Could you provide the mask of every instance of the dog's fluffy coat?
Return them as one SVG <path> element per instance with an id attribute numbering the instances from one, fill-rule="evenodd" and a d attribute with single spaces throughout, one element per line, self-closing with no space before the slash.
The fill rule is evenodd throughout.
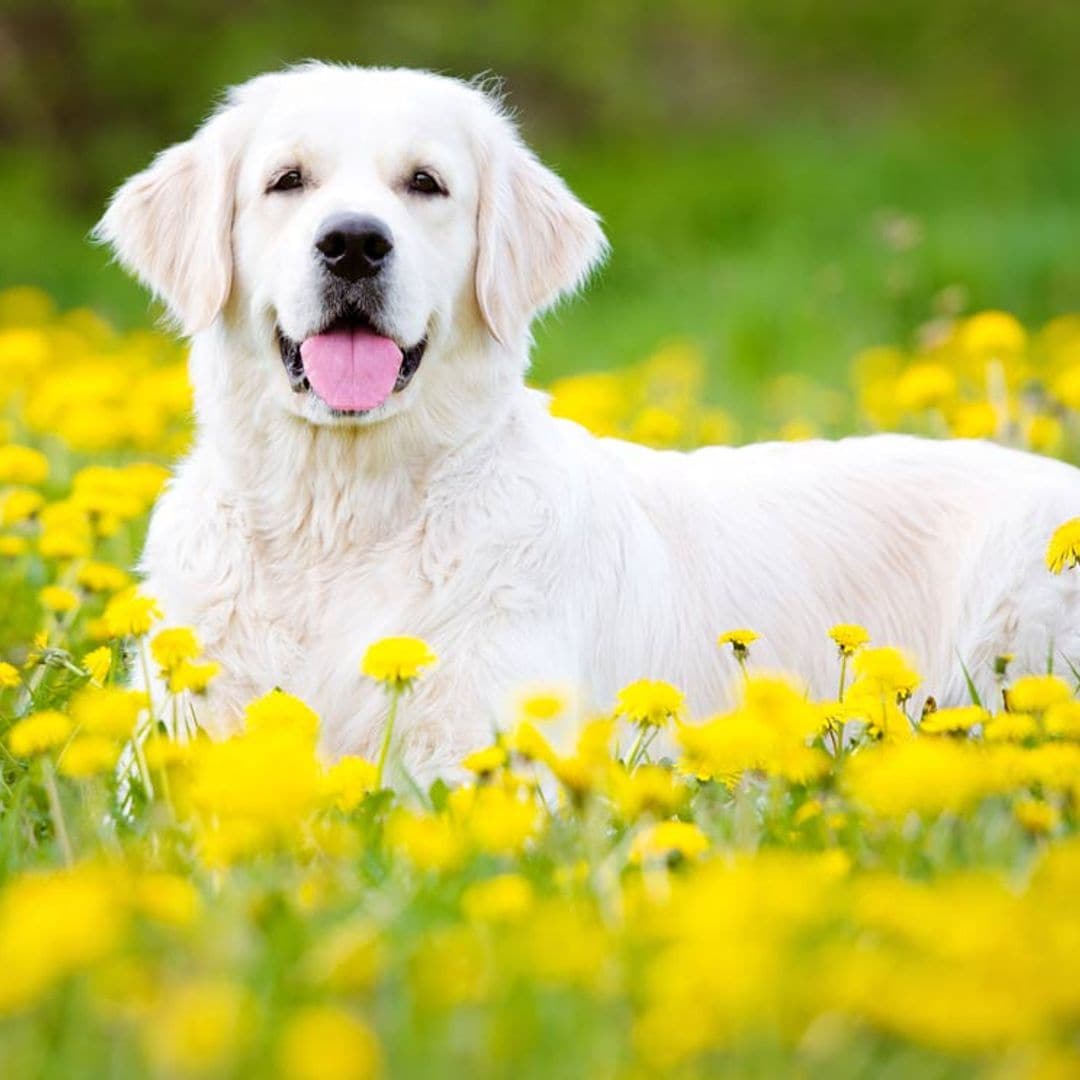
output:
<path id="1" fill-rule="evenodd" d="M 525 148 L 503 110 L 482 91 L 427 73 L 311 66 L 254 80 L 238 90 L 191 141 L 172 148 L 120 189 L 99 229 L 125 263 L 163 297 L 192 342 L 198 440 L 154 512 L 143 560 L 148 584 L 172 623 L 192 625 L 221 669 L 207 711 L 226 727 L 248 700 L 278 685 L 300 696 L 321 713 L 327 750 L 372 755 L 381 735 L 386 699 L 358 673 L 368 644 L 391 633 L 422 635 L 441 657 L 402 713 L 401 747 L 405 766 L 420 779 L 451 771 L 464 753 L 489 739 L 516 685 L 549 680 L 579 688 L 583 706 L 609 707 L 618 687 L 639 676 L 667 679 L 685 690 L 694 713 L 718 708 L 729 696 L 734 666 L 715 649 L 717 631 L 746 624 L 761 633 L 754 662 L 799 671 L 825 696 L 834 690 L 836 654 L 825 633 L 836 622 L 863 622 L 875 641 L 907 647 L 940 704 L 966 700 L 963 663 L 989 701 L 996 654 L 1013 653 L 1017 670 L 1044 671 L 1050 654 L 1080 659 L 1080 582 L 1048 574 L 1041 559 L 1052 528 L 1080 512 L 1080 471 L 977 441 L 938 443 L 897 436 L 666 454 L 600 438 L 548 415 L 544 396 L 524 387 L 531 319 L 588 275 L 606 246 L 596 218 Z M 276 326 L 298 340 L 318 330 L 323 293 L 310 245 L 319 219 L 342 208 L 377 213 L 394 230 L 395 264 L 383 301 L 389 327 L 402 341 L 428 335 L 428 351 L 410 387 L 367 416 L 342 418 L 313 396 L 292 393 L 275 344 Z M 400 172 L 433 159 L 451 188 L 448 200 L 421 204 L 400 190 Z M 295 160 L 313 177 L 309 189 L 284 203 L 264 191 L 270 169 Z"/>

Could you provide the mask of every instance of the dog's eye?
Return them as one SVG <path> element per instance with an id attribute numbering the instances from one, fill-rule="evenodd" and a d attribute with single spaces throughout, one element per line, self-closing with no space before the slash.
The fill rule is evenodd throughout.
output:
<path id="1" fill-rule="evenodd" d="M 411 176 L 408 183 L 409 192 L 425 195 L 448 195 L 447 191 L 433 174 L 425 170 L 417 170 Z"/>
<path id="2" fill-rule="evenodd" d="M 274 192 L 286 192 L 299 189 L 304 186 L 304 179 L 300 170 L 293 168 L 285 171 L 273 178 L 267 188 L 267 193 Z"/>

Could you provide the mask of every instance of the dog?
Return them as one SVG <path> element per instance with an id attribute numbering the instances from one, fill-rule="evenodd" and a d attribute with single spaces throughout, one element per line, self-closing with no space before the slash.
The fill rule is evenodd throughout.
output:
<path id="1" fill-rule="evenodd" d="M 837 622 L 863 623 L 875 641 L 907 648 L 940 705 L 968 701 L 965 669 L 988 701 L 994 693 L 994 657 L 1013 653 L 1015 670 L 1043 671 L 1051 654 L 1080 659 L 1080 575 L 1051 576 L 1042 559 L 1052 529 L 1080 512 L 1080 470 L 976 440 L 937 442 L 896 435 L 663 453 L 593 435 L 549 414 L 545 395 L 525 385 L 534 318 L 587 281 L 608 248 L 599 219 L 528 149 L 500 101 L 480 87 L 422 71 L 309 64 L 256 78 L 233 90 L 192 139 L 166 150 L 116 192 L 97 230 L 123 264 L 161 298 L 191 344 L 195 443 L 153 512 L 140 569 L 171 624 L 191 625 L 221 669 L 207 702 L 219 730 L 230 730 L 248 701 L 277 686 L 297 694 L 321 714 L 326 753 L 374 756 L 385 722 L 386 696 L 360 673 L 360 658 L 373 641 L 397 633 L 424 637 L 440 657 L 401 711 L 399 754 L 417 780 L 449 774 L 506 719 L 513 687 L 532 682 L 577 687 L 581 709 L 610 709 L 619 687 L 641 676 L 668 680 L 685 691 L 690 712 L 701 715 L 731 699 L 738 668 L 716 648 L 717 631 L 746 625 L 761 633 L 752 661 L 799 672 L 824 697 L 835 693 L 837 660 L 826 631 Z"/>

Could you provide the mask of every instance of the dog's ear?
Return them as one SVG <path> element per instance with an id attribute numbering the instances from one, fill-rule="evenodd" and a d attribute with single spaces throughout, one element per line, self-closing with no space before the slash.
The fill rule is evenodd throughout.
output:
<path id="1" fill-rule="evenodd" d="M 563 296 L 579 287 L 607 252 L 607 242 L 597 216 L 574 196 L 565 183 L 534 156 L 508 122 L 500 119 L 497 134 L 489 140 L 482 153 L 477 225 L 478 239 L 475 286 L 479 309 L 490 332 L 500 343 L 509 343 L 526 330 L 533 317 Z"/>
<path id="2" fill-rule="evenodd" d="M 162 151 L 147 169 L 129 179 L 115 194 L 93 234 L 97 240 L 111 245 L 120 263 L 162 299 L 183 331 L 190 335 L 208 326 L 225 306 L 233 280 L 231 235 L 239 138 L 233 108 L 212 117 L 192 139 Z"/>

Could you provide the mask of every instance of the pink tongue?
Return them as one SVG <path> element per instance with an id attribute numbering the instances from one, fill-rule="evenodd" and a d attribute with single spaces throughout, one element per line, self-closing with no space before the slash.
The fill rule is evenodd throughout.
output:
<path id="1" fill-rule="evenodd" d="M 315 392 L 332 408 L 351 411 L 372 409 L 385 401 L 392 393 L 403 359 L 402 351 L 394 342 L 367 329 L 358 328 L 350 330 L 337 330 L 308 338 L 301 345 L 300 351 L 306 376 Z"/>

